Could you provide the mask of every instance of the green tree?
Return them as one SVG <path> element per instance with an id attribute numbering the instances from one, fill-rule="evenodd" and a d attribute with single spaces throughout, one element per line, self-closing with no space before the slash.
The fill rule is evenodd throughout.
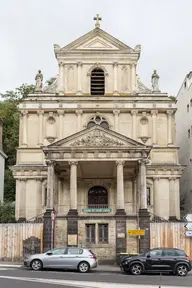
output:
<path id="1" fill-rule="evenodd" d="M 0 223 L 11 223 L 15 222 L 15 209 L 14 204 L 10 203 L 1 203 L 0 201 Z"/>
<path id="2" fill-rule="evenodd" d="M 176 101 L 176 97 L 174 96 L 169 96 L 170 99 L 174 101 Z"/>
<path id="3" fill-rule="evenodd" d="M 52 77 L 46 81 L 46 84 L 49 86 L 53 84 L 53 83 L 56 79 L 56 77 Z"/>
<path id="4" fill-rule="evenodd" d="M 15 165 L 16 161 L 16 148 L 18 147 L 19 135 L 19 113 L 17 105 L 23 99 L 30 93 L 34 93 L 35 85 L 30 85 L 24 84 L 17 88 L 13 91 L 8 91 L 1 95 L 2 99 L 3 99 L 0 103 L 0 117 L 3 121 L 3 147 L 4 151 L 8 157 L 6 160 L 5 167 L 4 197 L 5 201 L 15 201 L 15 181 L 9 168 L 9 166 Z"/>

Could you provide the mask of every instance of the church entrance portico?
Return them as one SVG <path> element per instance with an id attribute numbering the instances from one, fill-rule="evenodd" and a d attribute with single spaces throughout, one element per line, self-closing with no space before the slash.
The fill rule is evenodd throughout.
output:
<path id="1" fill-rule="evenodd" d="M 113 247 L 116 252 L 126 250 L 127 244 L 127 228 L 130 221 L 134 221 L 135 229 L 137 224 L 138 213 L 147 209 L 146 169 L 147 159 L 151 148 L 146 146 L 112 131 L 109 131 L 101 127 L 96 126 L 71 136 L 72 139 L 64 139 L 43 148 L 46 158 L 48 168 L 47 183 L 47 211 L 56 210 L 58 219 L 66 221 L 67 231 L 66 245 L 77 245 L 82 244 L 88 246 L 93 244 L 92 241 L 99 246 L 105 239 L 106 250 L 114 234 L 115 238 L 113 241 Z M 98 235 L 98 242 L 91 235 L 95 233 L 90 231 L 97 231 Z M 113 147 L 114 142 L 118 147 Z M 112 232 L 115 224 L 115 232 Z M 106 141 L 101 140 L 103 136 Z"/>

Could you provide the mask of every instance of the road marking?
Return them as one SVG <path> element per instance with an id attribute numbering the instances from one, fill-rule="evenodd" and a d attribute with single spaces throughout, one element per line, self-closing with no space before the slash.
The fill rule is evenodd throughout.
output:
<path id="1" fill-rule="evenodd" d="M 0 264 L 0 267 L 5 268 L 3 267 L 14 268 L 21 268 L 22 266 L 23 265 L 19 265 L 13 264 L 14 265 L 8 264 Z"/>
<path id="2" fill-rule="evenodd" d="M 15 270 L 15 268 L 5 268 L 7 267 L 1 268 L 0 266 L 0 271 L 10 270 L 8 271 L 12 270 Z"/>
<path id="3" fill-rule="evenodd" d="M 0 276 L 0 278 L 6 279 L 23 281 L 32 282 L 42 283 L 60 285 L 66 285 L 71 287 L 88 288 L 147 288 L 157 288 L 157 285 L 142 285 L 128 284 L 114 283 L 116 284 L 111 283 L 101 282 L 78 281 L 68 280 L 46 279 L 38 278 L 15 277 L 7 276 Z M 176 288 L 175 286 L 168 286 L 162 285 L 161 288 Z M 187 287 L 181 286 L 177 286 L 177 288 L 186 288 Z"/>

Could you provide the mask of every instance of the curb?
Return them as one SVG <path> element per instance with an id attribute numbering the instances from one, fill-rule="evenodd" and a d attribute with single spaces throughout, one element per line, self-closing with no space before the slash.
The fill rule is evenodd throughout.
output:
<path id="1" fill-rule="evenodd" d="M 24 265 L 10 264 L 0 264 L 0 268 L 4 267 L 4 268 L 8 267 L 6 268 L 19 268 L 23 266 Z"/>

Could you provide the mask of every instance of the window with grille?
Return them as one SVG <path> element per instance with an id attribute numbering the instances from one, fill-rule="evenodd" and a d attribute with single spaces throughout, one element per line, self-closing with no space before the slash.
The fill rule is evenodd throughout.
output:
<path id="1" fill-rule="evenodd" d="M 86 224 L 86 242 L 89 243 L 95 243 L 95 224 Z"/>
<path id="2" fill-rule="evenodd" d="M 147 187 L 147 205 L 151 205 L 151 192 L 150 187 Z"/>
<path id="3" fill-rule="evenodd" d="M 92 117 L 88 123 L 87 127 L 90 128 L 96 125 L 102 126 L 103 128 L 108 129 L 109 129 L 109 125 L 105 118 L 101 116 L 97 115 L 97 116 Z"/>
<path id="4" fill-rule="evenodd" d="M 98 227 L 98 232 L 99 240 L 98 238 L 99 242 L 100 243 L 108 243 L 108 224 L 99 224 Z"/>
<path id="5" fill-rule="evenodd" d="M 105 78 L 104 71 L 100 68 L 96 68 L 92 70 L 91 75 L 91 95 L 104 95 L 105 93 Z"/>

